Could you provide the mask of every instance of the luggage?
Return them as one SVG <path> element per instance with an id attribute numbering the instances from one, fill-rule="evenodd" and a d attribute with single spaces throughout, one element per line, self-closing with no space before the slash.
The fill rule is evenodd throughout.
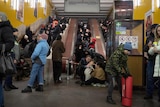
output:
<path id="1" fill-rule="evenodd" d="M 134 77 L 130 76 L 126 78 L 122 77 L 122 105 L 124 106 L 131 107 L 132 105 L 132 92 L 133 82 L 133 78 Z"/>

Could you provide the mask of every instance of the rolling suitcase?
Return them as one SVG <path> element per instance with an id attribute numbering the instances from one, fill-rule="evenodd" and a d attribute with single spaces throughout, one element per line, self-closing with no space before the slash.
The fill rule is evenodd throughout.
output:
<path id="1" fill-rule="evenodd" d="M 122 105 L 124 106 L 131 107 L 132 105 L 132 92 L 133 82 L 133 78 L 134 77 L 130 76 L 126 78 L 122 77 Z"/>

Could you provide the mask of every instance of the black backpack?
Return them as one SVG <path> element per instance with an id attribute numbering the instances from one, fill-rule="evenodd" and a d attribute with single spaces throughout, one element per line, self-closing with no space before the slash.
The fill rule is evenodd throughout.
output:
<path id="1" fill-rule="evenodd" d="M 33 41 L 29 43 L 25 46 L 24 51 L 24 57 L 26 58 L 30 58 L 37 44 L 37 41 Z"/>

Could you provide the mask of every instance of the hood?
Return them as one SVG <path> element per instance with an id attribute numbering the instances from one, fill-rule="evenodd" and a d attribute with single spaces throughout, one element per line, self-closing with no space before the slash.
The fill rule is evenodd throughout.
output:
<path id="1" fill-rule="evenodd" d="M 0 29 L 1 27 L 10 26 L 12 28 L 13 28 L 11 24 L 10 25 L 10 21 L 3 21 L 5 22 L 0 22 Z"/>
<path id="2" fill-rule="evenodd" d="M 94 38 L 93 37 L 92 42 L 96 42 L 96 38 Z"/>

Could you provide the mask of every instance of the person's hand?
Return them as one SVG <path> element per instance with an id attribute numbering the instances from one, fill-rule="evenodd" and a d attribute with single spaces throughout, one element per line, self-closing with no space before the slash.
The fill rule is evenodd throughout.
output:
<path id="1" fill-rule="evenodd" d="M 130 73 L 126 72 L 127 73 L 122 73 L 122 75 L 124 78 L 128 78 L 130 75 L 131 77 Z"/>

